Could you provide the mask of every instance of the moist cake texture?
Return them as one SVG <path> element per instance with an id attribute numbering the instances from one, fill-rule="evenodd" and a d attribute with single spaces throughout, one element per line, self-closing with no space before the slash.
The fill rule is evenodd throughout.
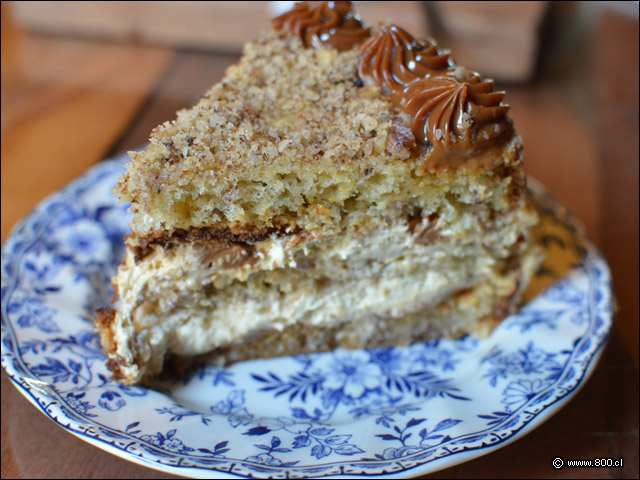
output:
<path id="1" fill-rule="evenodd" d="M 397 26 L 367 27 L 344 2 L 309 2 L 274 20 L 273 29 L 245 47 L 242 59 L 190 109 L 178 112 L 176 119 L 156 127 L 144 152 L 131 153 L 131 162 L 113 193 L 135 213 L 126 256 L 114 280 L 116 303 L 100 312 L 97 324 L 114 378 L 128 384 L 147 381 L 161 372 L 168 356 L 206 356 L 219 364 L 254 358 L 322 351 L 338 347 L 353 348 L 400 345 L 433 338 L 487 333 L 513 311 L 541 256 L 530 233 L 538 218 L 526 201 L 522 145 L 502 101 L 505 93 L 493 91 L 493 83 L 457 65 L 430 40 L 417 40 Z"/>

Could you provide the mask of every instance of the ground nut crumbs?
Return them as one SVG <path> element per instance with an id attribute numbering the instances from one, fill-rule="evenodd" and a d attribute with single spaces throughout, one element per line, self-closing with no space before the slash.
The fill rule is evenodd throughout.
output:
<path id="1" fill-rule="evenodd" d="M 409 197 L 421 203 L 441 194 L 448 182 L 443 171 L 433 178 L 442 188 L 427 190 L 419 177 L 428 173 L 436 164 L 429 157 L 431 149 L 417 148 L 413 131 L 398 123 L 399 111 L 377 85 L 363 86 L 357 79 L 358 51 L 338 51 L 331 49 L 305 49 L 297 43 L 269 33 L 256 43 L 246 45 L 240 63 L 229 68 L 222 82 L 212 87 L 192 109 L 178 111 L 176 119 L 156 128 L 145 151 L 133 155 L 127 171 L 114 191 L 121 201 L 130 202 L 139 215 L 135 217 L 132 226 L 135 233 L 142 236 L 189 227 L 207 227 L 215 224 L 250 225 L 266 228 L 275 226 L 273 219 L 294 229 L 327 229 L 331 232 L 365 220 L 376 212 L 367 207 L 383 211 L 391 204 L 401 205 Z M 323 205 L 329 210 L 320 216 L 308 209 L 311 204 Z M 376 172 L 377 183 L 368 184 L 364 170 Z M 509 163 L 517 158 L 518 152 L 512 150 L 502 161 Z M 349 209 L 362 211 L 357 215 L 348 214 Z M 445 134 L 440 131 L 436 134 L 439 139 Z M 490 151 L 486 156 L 493 163 Z"/>

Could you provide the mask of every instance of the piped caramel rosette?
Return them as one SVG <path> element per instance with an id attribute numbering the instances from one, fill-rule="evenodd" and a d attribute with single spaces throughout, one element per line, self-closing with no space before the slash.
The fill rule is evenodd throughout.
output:
<path id="1" fill-rule="evenodd" d="M 272 23 L 275 29 L 297 39 L 306 47 L 324 48 L 333 47 L 339 50 L 349 50 L 355 48 L 370 36 L 370 28 L 365 27 L 352 11 L 351 2 L 343 1 L 315 2 L 302 2 L 295 5 L 293 9 L 273 19 Z"/>
<path id="2" fill-rule="evenodd" d="M 394 25 L 383 25 L 360 49 L 358 73 L 365 84 L 378 84 L 401 110 L 401 117 L 411 129 L 417 141 L 423 144 L 431 144 L 451 150 L 468 150 L 482 146 L 484 141 L 499 136 L 507 125 L 502 121 L 509 107 L 501 103 L 505 92 L 495 92 L 493 80 L 483 80 L 479 75 L 454 64 L 449 53 L 438 49 L 435 43 L 429 40 L 417 40 L 404 30 Z"/>
<path id="3" fill-rule="evenodd" d="M 358 74 L 365 84 L 379 84 L 391 95 L 400 95 L 399 101 L 403 100 L 402 92 L 409 84 L 425 77 L 445 72 L 450 68 L 449 53 L 444 51 L 439 51 L 434 42 L 427 40 L 418 41 L 403 29 L 394 25 L 380 25 L 378 33 L 367 41 L 361 48 L 359 56 Z"/>
<path id="4" fill-rule="evenodd" d="M 487 141 L 500 135 L 508 124 L 502 121 L 509 107 L 501 104 L 504 92 L 493 92 L 493 81 L 482 81 L 478 75 L 472 75 L 462 82 L 452 75 L 442 75 L 423 78 L 410 84 L 402 91 L 403 103 L 401 116 L 407 125 L 410 125 L 415 138 L 423 144 L 430 143 L 452 150 L 470 150 L 474 144 L 478 148 Z"/>

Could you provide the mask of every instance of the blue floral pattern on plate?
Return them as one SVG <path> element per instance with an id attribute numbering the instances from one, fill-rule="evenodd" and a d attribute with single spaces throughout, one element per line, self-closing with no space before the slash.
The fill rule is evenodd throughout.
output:
<path id="1" fill-rule="evenodd" d="M 112 292 L 109 282 L 124 254 L 123 238 L 128 232 L 129 216 L 109 192 L 123 171 L 124 157 L 100 164 L 43 203 L 17 227 L 2 249 L 2 364 L 15 386 L 42 412 L 70 432 L 99 447 L 134 462 L 183 476 L 206 476 L 292 478 L 336 476 L 415 476 L 442 469 L 497 449 L 531 431 L 561 407 L 589 377 L 612 327 L 612 289 L 609 269 L 578 223 L 539 187 L 531 195 L 547 226 L 541 241 L 549 253 L 530 290 L 528 303 L 487 338 L 431 341 L 404 348 L 346 351 L 241 363 L 225 369 L 206 366 L 189 378 L 159 382 L 153 389 L 118 385 L 109 378 L 93 322 L 95 308 L 108 305 Z"/>

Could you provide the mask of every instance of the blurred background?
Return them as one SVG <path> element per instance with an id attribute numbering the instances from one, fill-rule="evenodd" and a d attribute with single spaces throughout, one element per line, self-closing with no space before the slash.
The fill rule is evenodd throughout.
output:
<path id="1" fill-rule="evenodd" d="M 496 80 L 498 88 L 506 88 L 512 116 L 525 144 L 526 170 L 579 217 L 613 269 L 618 310 L 615 330 L 600 368 L 567 412 L 508 449 L 519 461 L 501 465 L 494 455 L 442 472 L 446 476 L 519 478 L 523 475 L 542 478 L 562 474 L 549 468 L 550 459 L 563 448 L 567 458 L 625 455 L 625 469 L 564 470 L 575 477 L 600 474 L 614 478 L 638 477 L 638 57 L 638 2 L 409 2 L 356 2 L 355 9 L 370 25 L 383 21 L 395 22 L 416 36 L 433 36 L 442 47 L 451 48 L 455 61 Z M 102 159 L 142 146 L 155 126 L 174 117 L 176 110 L 193 105 L 239 56 L 243 45 L 269 26 L 269 18 L 291 7 L 292 2 L 27 2 L 2 2 L 1 13 L 1 117 L 2 241 L 6 239 L 12 227 L 39 202 Z M 128 477 L 162 475 L 137 467 L 82 443 L 49 423 L 23 400 L 2 374 L 2 478 L 62 476 L 78 477 L 109 476 Z M 53 438 L 75 452 L 71 460 L 46 454 L 43 438 Z"/>

